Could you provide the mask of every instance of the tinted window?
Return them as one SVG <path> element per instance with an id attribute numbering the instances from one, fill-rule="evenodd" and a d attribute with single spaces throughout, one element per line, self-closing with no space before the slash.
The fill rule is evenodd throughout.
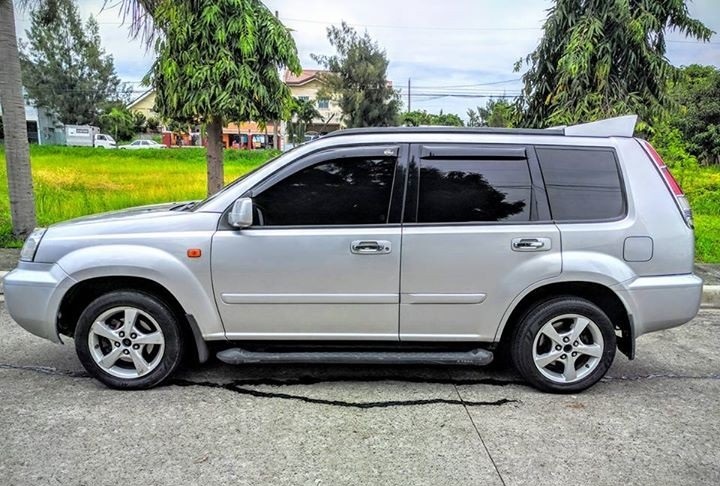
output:
<path id="1" fill-rule="evenodd" d="M 527 160 L 484 160 L 421 160 L 420 172 L 418 210 L 418 222 L 438 223 L 445 222 L 489 222 L 528 221 L 530 217 L 531 195 L 531 182 Z"/>
<path id="2" fill-rule="evenodd" d="M 396 161 L 395 159 L 343 158 L 309 167 L 289 176 L 253 198 L 256 210 L 255 224 L 263 226 L 292 225 L 354 225 L 385 224 L 387 220 Z"/>
<path id="3" fill-rule="evenodd" d="M 579 149 L 536 148 L 547 191 L 553 219 L 560 221 L 578 221 L 614 219 L 624 214 L 625 206 L 618 169 L 613 151 L 607 150 Z"/>

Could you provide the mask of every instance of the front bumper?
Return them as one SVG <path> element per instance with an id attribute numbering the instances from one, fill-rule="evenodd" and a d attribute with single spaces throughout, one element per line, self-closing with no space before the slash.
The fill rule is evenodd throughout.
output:
<path id="1" fill-rule="evenodd" d="M 57 264 L 51 264 L 20 262 L 17 268 L 6 275 L 3 282 L 6 308 L 11 317 L 22 327 L 31 333 L 57 343 L 61 342 L 57 332 L 57 316 L 60 303 L 62 298 L 75 282 Z"/>
<path id="2" fill-rule="evenodd" d="M 620 298 L 624 300 L 633 319 L 634 325 L 634 338 L 645 334 L 678 326 L 692 320 L 698 313 L 702 297 L 703 280 L 692 274 L 685 275 L 676 275 L 649 277 L 642 277 L 617 285 L 615 289 Z"/>

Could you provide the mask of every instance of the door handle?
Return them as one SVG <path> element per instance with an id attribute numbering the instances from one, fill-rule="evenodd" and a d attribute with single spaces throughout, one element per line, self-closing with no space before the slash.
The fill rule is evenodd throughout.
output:
<path id="1" fill-rule="evenodd" d="M 386 254 L 391 252 L 391 242 L 384 240 L 356 240 L 351 243 L 351 253 L 356 254 Z"/>
<path id="2" fill-rule="evenodd" d="M 514 238 L 512 241 L 512 250 L 521 252 L 538 251 L 547 251 L 551 249 L 551 240 L 548 238 Z"/>

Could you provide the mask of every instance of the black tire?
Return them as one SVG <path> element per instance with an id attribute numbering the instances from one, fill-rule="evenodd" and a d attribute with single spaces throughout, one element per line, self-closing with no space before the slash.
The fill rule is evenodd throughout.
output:
<path id="1" fill-rule="evenodd" d="M 591 387 L 604 376 L 614 360 L 616 349 L 616 336 L 612 323 L 604 311 L 588 300 L 572 296 L 564 296 L 551 299 L 538 304 L 529 310 L 521 319 L 518 325 L 513 332 L 510 344 L 510 353 L 513 364 L 522 377 L 533 386 L 542 391 L 557 393 L 576 393 Z M 597 327 L 603 339 L 603 349 L 595 367 L 590 373 L 576 381 L 565 383 L 554 381 L 540 372 L 534 361 L 533 354 L 533 348 L 536 336 L 544 325 L 554 319 L 567 314 L 575 314 L 590 319 Z"/>
<path id="2" fill-rule="evenodd" d="M 120 290 L 104 294 L 89 304 L 80 316 L 74 335 L 76 352 L 84 368 L 94 377 L 111 388 L 131 390 L 148 389 L 159 385 L 173 374 L 182 360 L 184 347 L 183 334 L 180 329 L 177 317 L 164 302 L 147 293 L 131 290 Z M 92 356 L 88 339 L 92 325 L 103 313 L 117 307 L 131 307 L 141 310 L 153 318 L 162 332 L 164 340 L 164 349 L 156 367 L 146 374 L 135 378 L 123 378 L 110 374 L 99 365 Z"/>

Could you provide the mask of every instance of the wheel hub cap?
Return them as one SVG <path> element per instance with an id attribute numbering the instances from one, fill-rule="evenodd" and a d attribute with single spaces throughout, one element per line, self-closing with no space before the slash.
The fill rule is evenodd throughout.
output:
<path id="1" fill-rule="evenodd" d="M 102 370 L 115 377 L 129 379 L 142 377 L 153 371 L 159 364 L 163 356 L 165 344 L 164 336 L 160 327 L 153 317 L 138 308 L 124 306 L 109 309 L 96 318 L 90 329 L 88 337 L 88 343 L 91 356 Z"/>
<path id="2" fill-rule="evenodd" d="M 533 345 L 533 362 L 542 375 L 554 382 L 561 383 L 572 383 L 582 380 L 596 369 L 602 357 L 604 349 L 604 342 L 599 327 L 590 319 L 578 314 L 566 314 L 551 319 L 542 326 L 535 337 Z"/>

